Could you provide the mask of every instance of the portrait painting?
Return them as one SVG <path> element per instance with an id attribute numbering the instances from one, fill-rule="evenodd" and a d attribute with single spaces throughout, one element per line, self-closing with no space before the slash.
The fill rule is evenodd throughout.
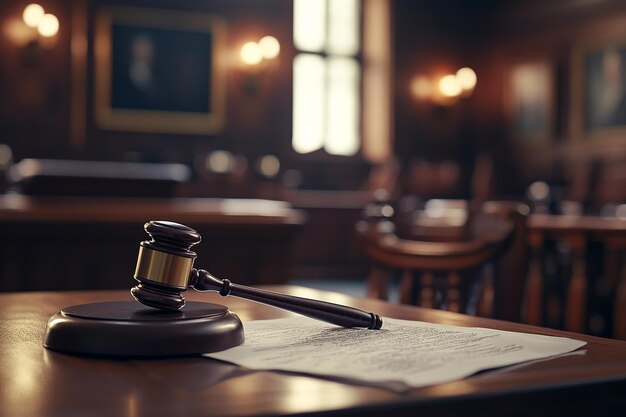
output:
<path id="1" fill-rule="evenodd" d="M 584 121 L 586 130 L 591 131 L 598 129 L 622 127 L 626 127 L 626 43 L 622 45 L 614 45 L 587 51 L 584 57 L 583 100 L 584 106 Z"/>
<path id="2" fill-rule="evenodd" d="M 224 25 L 220 20 L 209 15 L 143 8 L 107 8 L 99 12 L 96 27 L 95 58 L 95 120 L 100 127 L 106 129 L 149 132 L 209 134 L 219 131 L 224 119 L 224 77 L 223 62 Z"/>
<path id="3" fill-rule="evenodd" d="M 552 134 L 554 109 L 553 75 L 552 66 L 549 61 L 539 60 L 520 63 L 511 66 L 508 73 L 508 84 L 506 90 L 510 126 L 513 134 L 517 140 L 527 144 L 542 142 L 548 140 Z"/>

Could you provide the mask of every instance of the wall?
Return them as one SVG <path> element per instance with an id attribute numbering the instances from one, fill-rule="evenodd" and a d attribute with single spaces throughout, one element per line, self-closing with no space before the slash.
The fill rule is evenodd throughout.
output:
<path id="1" fill-rule="evenodd" d="M 74 1 L 49 0 L 41 2 L 46 10 L 58 16 L 61 28 L 54 46 L 43 51 L 36 59 L 24 58 L 28 53 L 27 49 L 2 39 L 0 75 L 0 142 L 10 144 L 17 160 L 26 157 L 48 157 L 121 160 L 131 158 L 192 163 L 196 155 L 203 155 L 212 149 L 224 149 L 254 155 L 283 152 L 290 140 L 290 130 L 291 96 L 291 0 L 253 1 L 249 0 L 229 1 L 176 1 L 170 0 L 148 1 L 134 0 L 113 2 L 104 0 Z M 253 93 L 246 92 L 242 87 L 241 73 L 234 58 L 227 72 L 227 118 L 223 131 L 212 135 L 163 134 L 120 132 L 102 129 L 95 123 L 93 112 L 94 84 L 94 22 L 100 10 L 110 4 L 117 4 L 208 13 L 224 18 L 228 26 L 227 49 L 235 55 L 243 43 L 270 34 L 280 40 L 282 48 L 278 61 L 264 76 L 259 89 Z M 9 21 L 20 18 L 27 1 L 0 3 L 1 24 L 6 27 Z M 80 59 L 72 58 L 72 47 L 75 55 L 80 57 L 83 40 L 87 46 L 86 52 Z M 82 100 L 77 110 L 72 100 Z M 85 83 L 76 83 L 76 79 L 83 77 Z"/>
<path id="2" fill-rule="evenodd" d="M 557 1 L 545 2 L 529 0 L 524 2 L 509 2 L 495 3 L 488 19 L 489 28 L 481 48 L 476 51 L 480 84 L 476 91 L 473 113 L 484 148 L 504 149 L 509 156 L 520 191 L 532 181 L 540 179 L 565 188 L 563 198 L 596 200 L 597 204 L 626 199 L 625 193 L 603 194 L 594 193 L 592 182 L 604 183 L 609 187 L 626 189 L 626 178 L 610 177 L 617 167 L 626 161 L 626 130 L 614 129 L 608 134 L 597 134 L 584 130 L 582 109 L 584 97 L 582 90 L 584 71 L 582 56 L 589 47 L 618 41 L 623 45 L 626 38 L 626 3 L 619 1 Z M 538 60 L 550 66 L 550 94 L 552 98 L 549 108 L 549 125 L 545 137 L 527 140 L 517 137 L 510 128 L 511 113 L 508 104 L 508 74 L 513 66 Z"/>
<path id="3" fill-rule="evenodd" d="M 523 196 L 526 186 L 533 180 L 542 179 L 555 183 L 576 183 L 573 173 L 590 173 L 595 165 L 606 172 L 603 177 L 620 180 L 617 165 L 626 158 L 626 148 L 623 130 L 606 137 L 590 137 L 578 127 L 581 122 L 576 102 L 580 94 L 575 90 L 580 77 L 574 62 L 575 55 L 584 43 L 596 37 L 626 41 L 626 2 L 613 0 L 593 1 L 495 1 L 467 2 L 448 0 L 437 2 L 399 0 L 394 2 L 395 129 L 396 151 L 404 161 L 417 156 L 435 160 L 451 157 L 460 164 L 466 177 L 473 174 L 474 156 L 482 152 L 489 154 L 495 165 L 494 194 Z M 533 143 L 522 143 L 510 130 L 510 115 L 507 105 L 507 74 L 512 65 L 543 58 L 550 64 L 553 101 L 550 117 L 552 123 L 547 137 Z M 444 74 L 466 65 L 474 68 L 478 76 L 478 83 L 472 96 L 451 106 L 445 106 L 417 100 L 410 92 L 410 82 L 418 74 Z M 602 199 L 618 198 L 626 199 L 626 195 L 606 196 Z M 626 182 L 619 182 L 614 188 L 626 188 Z M 598 181 L 602 181 L 603 174 L 598 174 Z"/>

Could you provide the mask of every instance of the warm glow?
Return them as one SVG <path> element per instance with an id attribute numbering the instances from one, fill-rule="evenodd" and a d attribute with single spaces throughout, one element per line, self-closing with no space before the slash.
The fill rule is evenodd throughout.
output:
<path id="1" fill-rule="evenodd" d="M 326 139 L 324 147 L 329 153 L 337 155 L 354 155 L 359 149 L 359 109 L 358 105 L 360 80 L 358 63 L 354 59 L 348 58 L 329 58 L 328 63 L 328 84 L 327 113 L 326 117 L 327 125 Z"/>
<path id="2" fill-rule="evenodd" d="M 468 91 L 472 90 L 475 86 L 477 82 L 477 77 L 475 72 L 471 68 L 467 67 L 463 67 L 457 71 L 456 76 L 457 80 L 461 87 L 464 91 Z"/>
<path id="3" fill-rule="evenodd" d="M 462 92 L 462 88 L 455 75 L 448 75 L 441 78 L 439 82 L 439 89 L 442 95 L 449 97 L 456 97 Z"/>
<path id="4" fill-rule="evenodd" d="M 535 181 L 529 186 L 528 191 L 529 197 L 534 200 L 544 200 L 548 198 L 550 193 L 550 187 L 546 182 L 542 181 Z"/>
<path id="5" fill-rule="evenodd" d="M 45 14 L 41 19 L 37 27 L 40 35 L 46 37 L 51 37 L 57 34 L 59 29 L 59 22 L 56 16 L 49 14 Z"/>
<path id="6" fill-rule="evenodd" d="M 233 156 L 229 151 L 216 150 L 211 153 L 208 157 L 206 161 L 206 167 L 209 172 L 221 173 L 225 173 L 229 172 L 233 168 L 234 160 Z"/>
<path id="7" fill-rule="evenodd" d="M 359 19 L 360 14 L 359 5 L 361 3 L 356 0 L 345 0 L 341 1 L 331 1 L 328 5 L 328 29 L 327 48 L 330 53 L 339 54 L 352 55 L 358 53 L 360 44 L 359 39 Z"/>
<path id="8" fill-rule="evenodd" d="M 272 155 L 266 155 L 259 159 L 258 164 L 258 169 L 261 174 L 266 177 L 269 178 L 275 177 L 280 171 L 280 161 L 276 156 Z"/>
<path id="9" fill-rule="evenodd" d="M 301 50 L 316 52 L 322 51 L 326 44 L 326 0 L 294 0 L 294 43 L 296 47 Z"/>
<path id="10" fill-rule="evenodd" d="M 272 59 L 276 58 L 279 54 L 280 50 L 280 43 L 275 37 L 271 36 L 265 36 L 260 40 L 258 44 L 262 53 L 263 58 L 268 59 Z"/>
<path id="11" fill-rule="evenodd" d="M 24 45 L 28 43 L 32 38 L 32 29 L 25 25 L 23 21 L 17 18 L 8 19 L 4 27 L 4 33 L 7 37 L 12 42 L 16 45 Z"/>
<path id="12" fill-rule="evenodd" d="M 358 151 L 361 144 L 361 72 L 360 63 L 353 58 L 360 52 L 361 21 L 360 0 L 329 1 L 325 0 L 294 0 L 294 45 L 298 53 L 294 59 L 293 74 L 294 85 L 293 92 L 293 131 L 292 144 L 295 151 L 299 153 L 308 153 L 323 149 L 329 154 L 340 155 L 353 155 Z M 306 54 L 305 51 L 321 54 Z"/>
<path id="13" fill-rule="evenodd" d="M 261 48 L 258 43 L 254 42 L 248 42 L 243 45 L 240 52 L 240 56 L 243 62 L 248 65 L 256 65 L 260 63 L 263 58 L 263 54 Z"/>
<path id="14" fill-rule="evenodd" d="M 427 77 L 423 76 L 419 76 L 415 78 L 411 84 L 411 91 L 414 96 L 419 99 L 426 99 L 430 97 L 432 93 L 432 86 L 430 81 Z"/>
<path id="15" fill-rule="evenodd" d="M 322 57 L 310 54 L 298 54 L 294 60 L 293 67 L 293 133 L 292 144 L 295 151 L 299 153 L 308 153 L 319 149 L 323 146 L 324 110 L 326 105 L 325 84 L 325 62 Z"/>
<path id="16" fill-rule="evenodd" d="M 41 5 L 37 4 L 30 4 L 24 9 L 23 14 L 23 20 L 26 25 L 35 29 L 39 24 L 45 13 L 44 9 Z"/>
<path id="17" fill-rule="evenodd" d="M 367 63 L 363 68 L 363 94 L 362 103 L 363 107 L 362 120 L 363 137 L 362 148 L 365 159 L 374 164 L 380 164 L 389 159 L 392 153 L 391 116 L 391 73 L 390 69 L 391 55 L 390 3 L 386 0 L 368 0 L 363 9 L 363 62 Z"/>

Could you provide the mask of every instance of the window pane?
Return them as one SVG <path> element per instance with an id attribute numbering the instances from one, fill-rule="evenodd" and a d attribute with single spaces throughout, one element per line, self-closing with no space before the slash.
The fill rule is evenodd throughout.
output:
<path id="1" fill-rule="evenodd" d="M 325 48 L 326 34 L 326 0 L 294 0 L 294 43 L 296 48 L 300 50 L 315 52 L 320 52 Z"/>
<path id="2" fill-rule="evenodd" d="M 293 93 L 293 133 L 292 144 L 297 153 L 308 153 L 321 148 L 323 143 L 325 92 L 324 84 L 325 74 L 325 65 L 322 57 L 309 54 L 300 54 L 295 57 L 293 67 L 294 84 Z"/>
<path id="3" fill-rule="evenodd" d="M 329 5 L 328 52 L 336 54 L 351 55 L 357 54 L 359 50 L 359 0 L 330 0 Z"/>
<path id="4" fill-rule="evenodd" d="M 330 154 L 345 155 L 354 155 L 359 149 L 359 86 L 360 82 L 359 71 L 359 66 L 356 60 L 348 58 L 328 58 L 328 89 L 327 118 L 328 122 L 325 148 Z"/>

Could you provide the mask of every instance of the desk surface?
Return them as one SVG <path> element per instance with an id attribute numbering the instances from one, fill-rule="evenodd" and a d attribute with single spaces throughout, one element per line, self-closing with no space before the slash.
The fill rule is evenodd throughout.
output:
<path id="1" fill-rule="evenodd" d="M 329 380 L 288 373 L 250 371 L 222 362 L 201 358 L 186 358 L 162 360 L 114 360 L 77 357 L 46 350 L 42 346 L 42 338 L 48 318 L 62 307 L 89 302 L 130 299 L 126 291 L 10 293 L 0 294 L 0 416 L 65 416 L 69 415 L 126 416 L 226 416 L 314 414 L 403 415 L 435 416 L 456 415 L 623 415 L 626 407 L 626 342 L 605 339 L 524 325 L 466 316 L 453 313 L 390 304 L 382 301 L 357 299 L 338 294 L 295 287 L 273 287 L 274 290 L 356 306 L 385 316 L 465 326 L 476 326 L 578 338 L 587 341 L 588 345 L 578 353 L 482 373 L 463 380 L 411 390 L 401 394 L 377 388 L 345 384 Z M 188 293 L 187 299 L 226 304 L 244 320 L 285 317 L 292 314 L 247 301 L 210 294 Z"/>
<path id="2" fill-rule="evenodd" d="M 21 221 L 80 223 L 90 222 L 107 223 L 136 223 L 141 224 L 149 219 L 166 218 L 173 221 L 203 224 L 271 224 L 302 225 L 307 219 L 302 211 L 293 209 L 288 202 L 271 200 L 255 199 L 174 198 L 149 199 L 145 198 L 95 198 L 61 197 L 36 198 L 14 194 L 0 195 L 0 221 L 16 222 Z"/>

